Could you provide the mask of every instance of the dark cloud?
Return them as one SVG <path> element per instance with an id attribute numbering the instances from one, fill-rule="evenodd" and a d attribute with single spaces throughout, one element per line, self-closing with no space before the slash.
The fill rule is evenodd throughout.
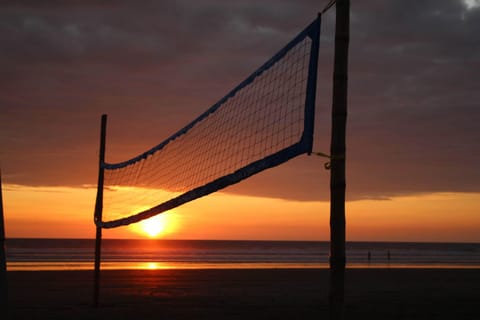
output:
<path id="1" fill-rule="evenodd" d="M 231 3 L 212 1 L 144 1 L 141 5 L 133 1 L 23 1 L 3 1 L 0 10 L 0 158 L 5 182 L 30 185 L 78 185 L 95 183 L 99 118 L 102 113 L 110 114 L 107 158 L 120 161 L 156 144 L 197 116 L 248 75 L 313 19 L 325 3 L 309 1 L 239 1 Z M 367 198 L 381 199 L 402 194 L 448 191 L 479 192 L 480 188 L 479 108 L 480 92 L 477 73 L 480 68 L 480 9 L 468 10 L 460 0 L 407 2 L 403 1 L 372 1 L 352 2 L 351 26 L 348 137 L 348 193 L 350 199 Z M 307 200 L 328 198 L 328 172 L 323 169 L 324 158 L 303 157 L 230 188 L 234 192 Z M 329 151 L 332 58 L 333 54 L 334 8 L 323 18 L 315 149 L 325 152 Z"/>
<path id="2" fill-rule="evenodd" d="M 478 54 L 480 42 L 476 39 L 480 10 L 465 11 L 465 6 L 458 1 L 423 1 L 407 6 L 400 2 L 386 2 L 376 8 L 375 18 L 363 8 L 359 13 L 352 26 L 350 96 L 350 111 L 349 134 L 353 191 L 364 194 L 374 193 L 378 194 L 447 191 L 478 191 L 480 174 L 475 164 L 480 160 L 480 152 L 478 146 L 480 135 L 477 124 L 480 116 L 476 103 L 480 89 L 475 70 L 480 61 Z"/>

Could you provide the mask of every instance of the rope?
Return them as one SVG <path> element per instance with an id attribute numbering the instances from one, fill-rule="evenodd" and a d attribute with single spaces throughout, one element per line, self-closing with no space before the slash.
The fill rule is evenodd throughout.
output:
<path id="1" fill-rule="evenodd" d="M 321 12 L 321 14 L 323 14 L 331 8 L 336 2 L 336 0 L 331 0 L 325 7 Z"/>

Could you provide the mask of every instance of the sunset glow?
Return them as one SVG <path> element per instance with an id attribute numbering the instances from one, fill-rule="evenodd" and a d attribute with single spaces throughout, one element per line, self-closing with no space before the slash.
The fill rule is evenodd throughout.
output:
<path id="1" fill-rule="evenodd" d="M 138 223 L 131 226 L 131 229 L 135 232 L 146 236 L 150 238 L 155 238 L 161 236 L 165 232 L 166 232 L 169 226 L 168 223 L 168 218 L 167 214 L 161 214 L 142 221 Z"/>
<path id="2" fill-rule="evenodd" d="M 192 239 L 325 240 L 329 240 L 329 203 L 325 201 L 292 201 L 270 198 L 242 196 L 225 193 L 216 193 L 159 215 L 143 222 L 119 228 L 104 230 L 104 238 L 133 238 Z M 480 225 L 479 211 L 480 193 L 435 193 L 423 195 L 401 196 L 385 200 L 371 199 L 347 202 L 347 241 L 392 241 L 475 242 L 480 241 L 479 233 Z M 12 185 L 4 185 L 4 205 L 6 232 L 7 238 L 20 238 L 25 237 L 36 238 L 90 238 L 94 237 L 93 212 L 96 190 L 92 188 L 42 187 L 27 187 Z"/>
<path id="3" fill-rule="evenodd" d="M 323 8 L 322 2 L 287 1 L 270 11 L 271 4 L 252 1 L 237 1 L 234 7 L 225 2 L 157 2 L 141 7 L 127 2 L 120 5 L 86 5 L 59 6 L 54 3 L 38 5 L 34 2 L 2 1 L 0 13 L 7 27 L 0 35 L 4 47 L 1 80 L 0 153 L 6 238 L 95 238 L 94 213 L 97 192 L 101 114 L 107 114 L 105 162 L 112 164 L 147 155 L 169 137 L 183 137 L 175 142 L 189 141 L 181 128 L 192 128 L 194 118 L 216 120 L 209 108 L 225 96 L 233 104 L 241 95 L 227 95 L 312 21 Z M 478 77 L 479 54 L 472 47 L 472 39 L 478 39 L 479 0 L 422 1 L 411 7 L 390 1 L 370 1 L 351 8 L 352 23 L 350 36 L 346 173 L 346 236 L 348 241 L 405 241 L 480 242 L 480 228 L 479 111 L 480 91 L 471 80 Z M 324 169 L 326 158 L 302 155 L 207 196 L 182 205 L 151 220 L 102 231 L 105 239 L 151 239 L 330 240 L 330 171 Z M 170 186 L 185 173 L 162 180 L 168 171 L 141 161 L 117 180 L 106 171 L 104 184 L 102 221 L 110 221 L 136 214 L 176 197 L 183 189 Z M 332 105 L 335 15 L 333 10 L 322 16 L 321 39 L 318 67 L 312 154 L 331 151 Z M 194 165 L 195 152 L 188 151 L 178 158 L 192 166 L 188 170 L 201 172 L 227 162 L 247 164 L 248 149 L 237 151 L 232 147 L 255 136 L 249 125 L 242 126 L 235 117 L 222 116 L 222 121 L 229 121 L 240 129 L 236 137 L 216 131 L 196 138 L 208 144 L 213 162 Z M 276 122 L 266 144 L 254 142 L 254 153 L 268 151 L 268 144 L 290 139 L 291 130 L 280 130 Z M 272 92 L 271 99 L 284 99 L 285 85 L 277 86 L 273 82 L 252 95 L 247 109 L 258 107 L 260 91 Z M 284 116 L 267 106 L 253 114 L 263 123 L 275 115 Z M 171 145 L 172 158 L 156 158 L 159 164 L 178 165 Z M 289 55 L 281 67 L 293 71 L 299 68 Z M 146 182 L 125 183 L 143 174 Z M 196 143 L 188 142 L 188 149 L 197 149 Z M 216 149 L 225 153 L 221 158 L 214 154 Z M 211 136 L 223 137 L 216 145 Z M 215 21 L 215 25 L 205 24 L 206 19 Z M 225 175 L 235 169 L 226 167 Z"/>
<path id="4" fill-rule="evenodd" d="M 2 319 L 143 319 L 150 318 L 227 320 L 273 318 L 330 319 L 480 319 L 476 296 L 480 287 L 480 121 L 478 70 L 480 66 L 480 0 L 386 1 L 323 0 L 319 1 L 147 1 L 4 1 L 0 1 L 0 146 L 0 300 Z"/>

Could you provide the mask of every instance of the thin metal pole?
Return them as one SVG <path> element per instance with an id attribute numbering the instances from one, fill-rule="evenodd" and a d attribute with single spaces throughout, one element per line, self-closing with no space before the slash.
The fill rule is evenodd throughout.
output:
<path id="1" fill-rule="evenodd" d="M 8 293 L 7 272 L 6 264 L 5 241 L 5 232 L 4 221 L 3 202 L 2 189 L 1 172 L 1 168 L 0 170 L 0 229 L 0 292 L 0 305 L 2 308 L 2 310 L 7 310 L 8 306 Z"/>
<path id="2" fill-rule="evenodd" d="M 103 165 L 105 158 L 106 131 L 107 115 L 103 114 L 101 118 L 100 150 L 99 155 L 99 171 L 97 189 L 97 194 L 95 206 L 94 219 L 96 223 L 102 221 L 103 197 L 104 175 L 104 170 Z M 95 307 L 98 307 L 99 301 L 100 279 L 101 246 L 102 236 L 102 227 L 97 225 L 96 226 L 95 258 L 94 273 L 94 300 L 93 302 Z"/>
<path id="3" fill-rule="evenodd" d="M 330 246 L 330 319 L 343 319 L 345 265 L 346 263 L 345 236 L 345 200 L 346 180 L 345 171 L 346 149 L 346 131 L 347 109 L 348 77 L 349 20 L 350 0 L 336 0 L 336 9 L 335 46 L 333 86 L 332 115 L 331 158 L 331 176 L 330 185 L 331 195 L 330 228 L 331 237 Z"/>

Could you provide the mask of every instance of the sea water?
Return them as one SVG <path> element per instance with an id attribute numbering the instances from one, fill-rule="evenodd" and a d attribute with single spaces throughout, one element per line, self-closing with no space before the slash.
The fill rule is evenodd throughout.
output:
<path id="1" fill-rule="evenodd" d="M 102 269 L 126 269 L 201 268 L 328 268 L 329 254 L 329 243 L 317 241 L 234 241 L 212 240 L 127 240 L 103 239 L 101 255 Z M 480 268 L 480 243 L 411 243 L 389 242 L 346 242 L 347 268 L 362 267 L 440 268 Z M 6 243 L 7 265 L 8 270 L 84 270 L 93 269 L 95 240 L 89 239 L 8 239 Z"/>

